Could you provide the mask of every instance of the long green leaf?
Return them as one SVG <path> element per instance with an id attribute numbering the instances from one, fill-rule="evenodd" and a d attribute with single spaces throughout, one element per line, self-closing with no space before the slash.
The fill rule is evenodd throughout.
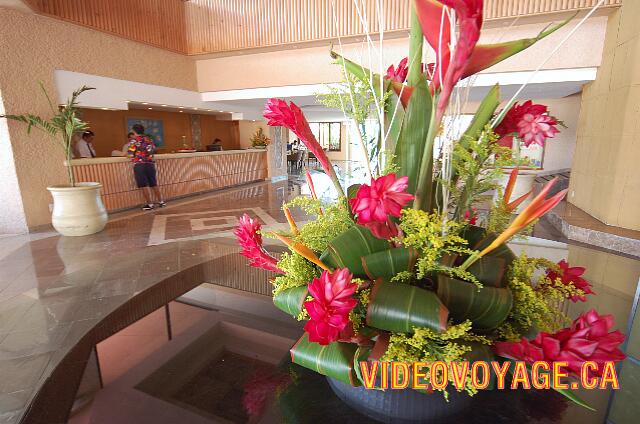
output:
<path id="1" fill-rule="evenodd" d="M 420 168 L 428 133 L 432 107 L 432 100 L 426 79 L 422 76 L 418 84 L 415 86 L 405 113 L 402 128 L 395 152 L 396 156 L 396 161 L 400 168 L 400 175 L 409 177 L 407 192 L 415 193 Z"/>
<path id="2" fill-rule="evenodd" d="M 273 302 L 276 307 L 286 313 L 294 317 L 298 316 L 302 309 L 303 304 L 308 292 L 308 288 L 307 284 L 302 286 L 296 287 L 284 290 L 274 295 Z"/>
<path id="3" fill-rule="evenodd" d="M 564 21 L 556 25 L 548 27 L 539 33 L 536 37 L 509 41 L 496 44 L 483 45 L 477 44 L 467 62 L 463 76 L 463 78 L 473 75 L 498 63 L 522 51 L 531 46 L 540 40 L 548 36 L 567 24 L 576 16 L 576 13 Z"/>
<path id="4" fill-rule="evenodd" d="M 372 291 L 366 317 L 367 324 L 373 327 L 387 331 L 409 333 L 413 332 L 415 327 L 426 327 L 439 332 L 446 328 L 448 316 L 448 310 L 437 297 L 435 293 L 417 287 L 399 283 L 388 283 L 377 281 Z"/>
<path id="5" fill-rule="evenodd" d="M 468 319 L 472 321 L 474 329 L 493 329 L 502 323 L 507 317 L 512 307 L 513 297 L 510 289 L 504 288 L 484 287 L 480 289 L 474 284 L 448 277 L 443 275 L 439 275 L 437 293 L 439 298 L 449 310 L 452 317 L 458 322 Z"/>
<path id="6" fill-rule="evenodd" d="M 394 152 L 396 148 L 400 136 L 405 115 L 405 111 L 396 93 L 392 92 L 391 93 L 385 105 L 385 128 L 386 142 L 385 149 L 389 152 Z"/>
<path id="7" fill-rule="evenodd" d="M 414 6 L 411 6 L 411 24 L 409 38 L 409 57 L 407 82 L 410 86 L 414 86 L 418 84 L 422 75 L 423 38 L 422 28 L 421 28 L 419 19 Z"/>
<path id="8" fill-rule="evenodd" d="M 336 60 L 339 65 L 344 67 L 346 71 L 367 84 L 367 85 L 372 84 L 376 95 L 379 99 L 382 91 L 386 91 L 391 88 L 387 82 L 385 82 L 384 90 L 380 90 L 380 75 L 373 72 L 369 69 L 348 59 L 332 50 L 330 52 L 331 57 Z"/>
<path id="9" fill-rule="evenodd" d="M 500 105 L 500 89 L 498 83 L 492 87 L 484 98 L 477 110 L 469 126 L 462 136 L 460 140 L 463 146 L 467 146 L 467 140 L 472 140 L 477 139 L 490 121 L 499 105 Z"/>
<path id="10" fill-rule="evenodd" d="M 355 277 L 366 277 L 361 258 L 373 253 L 388 249 L 390 244 L 387 241 L 376 238 L 367 228 L 357 225 L 355 225 L 331 241 L 319 259 L 330 268 L 348 268 Z"/>
<path id="11" fill-rule="evenodd" d="M 395 248 L 381 251 L 363 257 L 362 262 L 364 269 L 368 277 L 373 280 L 380 278 L 387 281 L 402 271 L 411 271 L 413 268 L 418 257 L 418 251 L 412 248 Z"/>
<path id="12" fill-rule="evenodd" d="M 349 343 L 334 342 L 324 346 L 317 343 L 310 342 L 306 332 L 290 350 L 292 362 L 310 369 L 320 374 L 334 378 L 353 386 L 359 386 L 360 382 L 355 373 L 354 366 L 354 360 L 357 348 L 357 344 Z"/>

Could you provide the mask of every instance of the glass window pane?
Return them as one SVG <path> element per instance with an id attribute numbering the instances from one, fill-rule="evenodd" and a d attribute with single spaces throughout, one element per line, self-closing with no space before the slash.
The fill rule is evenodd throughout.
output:
<path id="1" fill-rule="evenodd" d="M 341 138 L 340 140 L 341 132 L 341 123 L 330 123 L 330 130 L 329 151 L 341 151 Z"/>
<path id="2" fill-rule="evenodd" d="M 329 123 L 322 123 L 321 126 L 321 136 L 320 145 L 324 148 L 322 149 L 327 149 L 329 146 L 329 138 L 330 140 L 329 133 L 330 130 Z"/>

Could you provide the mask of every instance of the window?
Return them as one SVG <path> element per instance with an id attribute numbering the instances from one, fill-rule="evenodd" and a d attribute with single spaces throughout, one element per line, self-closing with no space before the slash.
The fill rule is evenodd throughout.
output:
<path id="1" fill-rule="evenodd" d="M 310 123 L 310 127 L 312 132 L 322 147 L 331 151 L 341 151 L 341 122 L 316 122 L 314 123 Z"/>

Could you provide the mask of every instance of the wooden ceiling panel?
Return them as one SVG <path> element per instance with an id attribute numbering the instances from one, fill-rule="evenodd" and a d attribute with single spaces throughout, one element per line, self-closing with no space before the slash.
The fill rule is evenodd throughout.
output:
<path id="1" fill-rule="evenodd" d="M 344 37 L 353 37 L 378 33 L 382 24 L 385 32 L 404 31 L 409 28 L 409 11 L 411 0 L 49 0 L 24 0 L 40 13 L 169 50 L 192 55 L 301 44 Z M 493 20 L 588 9 L 597 4 L 599 0 L 485 0 L 485 16 L 487 20 Z M 620 6 L 623 0 L 605 0 L 603 7 Z"/>
<path id="2" fill-rule="evenodd" d="M 187 53 L 185 11 L 184 2 L 180 0 L 32 0 L 31 5 L 35 4 L 37 9 L 40 13 L 109 33 L 154 46 L 182 53 Z"/>

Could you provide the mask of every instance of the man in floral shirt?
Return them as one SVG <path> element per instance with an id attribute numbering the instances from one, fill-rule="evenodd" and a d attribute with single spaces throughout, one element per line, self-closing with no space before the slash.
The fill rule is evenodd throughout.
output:
<path id="1" fill-rule="evenodd" d="M 134 165 L 134 176 L 136 181 L 137 187 L 142 189 L 146 204 L 141 208 L 144 210 L 153 210 L 156 206 L 163 207 L 167 204 L 163 200 L 159 189 L 157 185 L 157 181 L 155 164 L 153 160 L 153 155 L 156 149 L 155 145 L 148 136 L 144 134 L 144 127 L 138 123 L 132 126 L 134 137 L 130 143 L 127 152 L 127 156 L 132 158 Z"/>

